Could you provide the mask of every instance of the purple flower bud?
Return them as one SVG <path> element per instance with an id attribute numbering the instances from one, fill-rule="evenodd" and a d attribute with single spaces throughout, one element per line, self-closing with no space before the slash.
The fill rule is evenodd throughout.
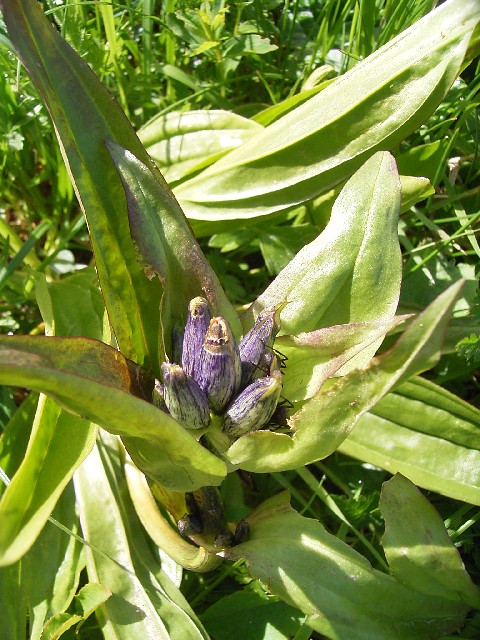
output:
<path id="1" fill-rule="evenodd" d="M 207 397 L 193 378 L 185 374 L 184 370 L 179 365 L 167 363 L 162 363 L 161 368 L 164 385 L 164 399 L 170 413 L 174 419 L 175 419 L 187 429 L 197 429 L 207 427 L 210 423 L 210 414 Z"/>
<path id="2" fill-rule="evenodd" d="M 244 387 L 249 384 L 257 377 L 268 372 L 268 368 L 264 369 L 264 360 L 271 351 L 275 337 L 280 327 L 279 322 L 279 307 L 274 307 L 263 311 L 258 317 L 252 329 L 244 336 L 239 344 L 239 349 L 242 366 L 242 377 L 241 386 Z"/>
<path id="3" fill-rule="evenodd" d="M 241 379 L 241 366 L 238 346 L 230 327 L 224 318 L 218 317 L 211 319 L 202 348 L 200 365 L 195 377 L 201 388 L 207 395 L 211 408 L 217 413 L 222 413 L 229 404 L 239 388 Z"/>
<path id="4" fill-rule="evenodd" d="M 246 433 L 260 429 L 269 421 L 275 410 L 279 399 L 282 386 L 282 375 L 279 370 L 274 370 L 270 376 L 259 378 L 246 388 L 233 402 L 226 412 L 223 426 L 223 430 L 232 438 L 237 438 Z"/>
<path id="5" fill-rule="evenodd" d="M 196 297 L 189 302 L 188 317 L 183 338 L 182 361 L 182 365 L 185 372 L 195 379 L 200 359 L 203 342 L 211 319 L 211 315 L 208 303 L 206 299 L 201 297 Z"/>

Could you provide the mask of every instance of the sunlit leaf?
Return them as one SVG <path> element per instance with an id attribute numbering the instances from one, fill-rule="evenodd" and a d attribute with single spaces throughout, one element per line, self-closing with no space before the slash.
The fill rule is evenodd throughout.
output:
<path id="1" fill-rule="evenodd" d="M 478 0 L 450 0 L 418 21 L 307 101 L 269 126 L 261 133 L 196 176 L 177 187 L 175 192 L 188 216 L 200 220 L 247 218 L 267 214 L 313 198 L 349 176 L 375 151 L 394 147 L 426 120 L 439 104 L 458 74 L 473 30 L 479 19 Z"/>
<path id="2" fill-rule="evenodd" d="M 137 637 L 159 640 L 206 639 L 206 634 L 182 595 L 155 564 L 154 557 L 126 493 L 125 480 L 122 476 L 118 445 L 115 438 L 108 436 L 100 441 L 74 477 L 83 535 L 92 546 L 87 548 L 87 566 L 90 582 L 100 582 L 114 594 L 95 611 L 105 637 L 120 640 L 130 640 Z"/>
<path id="3" fill-rule="evenodd" d="M 225 457 L 236 466 L 255 472 L 279 471 L 285 469 L 291 469 L 324 457 L 334 452 L 352 430 L 362 414 L 369 410 L 392 389 L 417 374 L 432 367 L 440 356 L 444 332 L 453 306 L 462 286 L 461 281 L 446 291 L 412 322 L 392 349 L 386 353 L 373 359 L 367 368 L 354 370 L 309 400 L 290 418 L 291 434 L 262 431 L 253 432 L 239 438 L 226 452 Z"/>
<path id="4" fill-rule="evenodd" d="M 413 378 L 389 394 L 359 420 L 354 430 L 340 446 L 342 452 L 387 470 L 391 473 L 399 472 L 421 487 L 432 490 L 455 499 L 480 505 L 480 411 L 434 384 L 421 378 Z"/>
<path id="5" fill-rule="evenodd" d="M 440 596 L 427 595 L 401 584 L 390 576 L 374 569 L 366 559 L 344 542 L 327 532 L 319 522 L 302 517 L 289 507 L 287 495 L 280 494 L 259 507 L 249 519 L 251 534 L 248 542 L 228 550 L 228 557 L 234 560 L 244 558 L 252 574 L 268 586 L 269 590 L 308 615 L 307 622 L 318 632 L 333 640 L 343 640 L 347 638 L 354 640 L 433 640 L 460 627 L 469 607 Z"/>
<path id="6" fill-rule="evenodd" d="M 260 131 L 262 127 L 254 121 L 230 112 L 218 110 L 197 110 L 185 112 L 173 112 L 155 117 L 140 129 L 138 133 L 140 139 L 169 182 L 176 181 L 207 166 Z"/>
<path id="7" fill-rule="evenodd" d="M 379 507 L 385 520 L 385 531 L 383 542 L 386 557 L 394 575 L 399 582 L 428 595 L 441 597 L 466 603 L 475 608 L 480 609 L 480 590 L 474 585 L 465 569 L 459 553 L 450 539 L 440 516 L 429 502 L 411 482 L 398 473 L 389 481 L 383 484 Z"/>
<path id="8" fill-rule="evenodd" d="M 350 322 L 389 321 L 394 316 L 399 297 L 401 274 L 401 260 L 397 232 L 397 223 L 400 200 L 400 182 L 393 158 L 387 153 L 377 153 L 348 181 L 335 201 L 330 221 L 318 238 L 304 247 L 257 299 L 242 319 L 245 326 L 251 325 L 253 317 L 264 308 L 285 303 L 280 315 L 282 333 L 294 334 Z M 371 356 L 378 346 L 378 342 L 371 347 Z"/>
<path id="9" fill-rule="evenodd" d="M 99 605 L 104 603 L 111 595 L 111 591 L 103 585 L 98 583 L 88 583 L 79 591 L 75 598 L 76 609 L 81 613 L 84 618 L 88 617 Z"/>
<path id="10" fill-rule="evenodd" d="M 283 380 L 283 395 L 291 402 L 307 399 L 316 394 L 326 380 L 334 375 L 341 376 L 358 367 L 366 366 L 371 358 L 371 345 L 377 343 L 391 329 L 410 316 L 399 316 L 388 322 L 366 322 L 332 326 L 296 336 L 281 336 L 276 340 L 275 347 L 287 360 Z"/>

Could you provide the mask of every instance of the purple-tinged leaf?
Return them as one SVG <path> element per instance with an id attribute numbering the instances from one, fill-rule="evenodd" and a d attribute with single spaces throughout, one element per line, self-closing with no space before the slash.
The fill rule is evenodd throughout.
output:
<path id="1" fill-rule="evenodd" d="M 150 279 L 155 275 L 162 281 L 165 293 L 161 306 L 161 319 L 167 353 L 170 345 L 171 333 L 174 325 L 184 325 L 187 318 L 188 303 L 194 298 L 202 296 L 207 300 L 212 313 L 226 317 L 236 333 L 240 331 L 240 323 L 234 308 L 228 300 L 216 276 L 201 250 L 178 204 L 170 191 L 166 190 L 150 167 L 141 162 L 130 152 L 115 144 L 110 142 L 108 148 L 122 180 L 127 199 L 130 231 L 146 273 Z M 165 360 L 165 354 L 159 353 L 161 360 Z"/>
<path id="2" fill-rule="evenodd" d="M 67 410 L 95 422 L 113 434 L 120 435 L 133 460 L 143 472 L 157 482 L 177 491 L 189 491 L 201 486 L 219 484 L 225 475 L 225 464 L 204 448 L 172 418 L 145 400 L 152 392 L 153 380 L 148 372 L 128 360 L 113 348 L 99 341 L 83 338 L 62 338 L 1 336 L 0 341 L 0 383 L 23 386 L 46 393 Z"/>

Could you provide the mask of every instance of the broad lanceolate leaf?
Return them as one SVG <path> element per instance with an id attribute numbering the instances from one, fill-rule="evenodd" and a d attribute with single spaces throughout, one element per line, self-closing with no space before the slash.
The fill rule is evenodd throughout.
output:
<path id="1" fill-rule="evenodd" d="M 122 436 L 132 458 L 139 467 L 154 480 L 170 488 L 181 491 L 190 491 L 201 486 L 219 484 L 226 473 L 224 463 L 201 446 L 193 437 L 168 415 L 143 399 L 148 390 L 148 377 L 142 369 L 126 359 L 116 350 L 101 342 L 85 338 L 59 338 L 16 336 L 2 336 L 0 340 L 0 383 L 23 386 L 48 394 L 69 411 L 88 418 L 112 433 Z"/>
<path id="2" fill-rule="evenodd" d="M 212 312 L 216 315 L 222 315 L 228 319 L 231 325 L 238 333 L 240 326 L 237 314 L 227 298 L 215 274 L 209 265 L 173 198 L 145 165 L 138 160 L 129 152 L 116 145 L 109 143 L 108 147 L 121 177 L 126 192 L 131 234 L 147 274 L 151 278 L 155 273 L 164 285 L 164 297 L 162 301 L 161 318 L 165 341 L 168 350 L 171 337 L 172 324 L 176 322 L 183 328 L 187 314 L 188 301 L 202 294 L 209 302 Z M 166 361 L 165 353 L 159 353 L 159 361 Z"/>
<path id="3" fill-rule="evenodd" d="M 396 414 L 402 416 L 401 422 L 404 426 L 435 437 L 472 449 L 480 449 L 480 410 L 474 407 L 441 387 L 426 379 L 417 377 L 403 384 L 392 394 L 388 394 L 373 410 L 376 416 L 389 419 Z"/>
<path id="4" fill-rule="evenodd" d="M 420 486 L 458 500 L 480 505 L 480 411 L 434 384 L 421 378 L 414 378 L 400 386 L 386 396 L 359 420 L 356 427 L 339 448 L 342 452 L 385 469 L 392 473 L 399 472 Z"/>
<path id="5" fill-rule="evenodd" d="M 148 639 L 169 640 L 169 635 L 147 592 L 135 574 L 130 554 L 125 525 L 122 521 L 120 509 L 110 486 L 97 447 L 77 472 L 74 479 L 84 538 L 96 549 L 86 548 L 89 580 L 106 585 L 114 594 L 96 612 L 105 638 L 118 640 L 136 637 Z"/>
<path id="6" fill-rule="evenodd" d="M 193 280 L 204 273 L 207 280 L 213 276 L 192 236 L 183 214 L 162 177 L 148 156 L 125 115 L 85 62 L 72 50 L 48 21 L 36 1 L 2 0 L 3 15 L 12 41 L 47 105 L 55 125 L 64 157 L 76 188 L 78 198 L 88 220 L 90 235 L 101 286 L 109 315 L 120 349 L 125 355 L 158 373 L 159 353 L 163 358 L 162 329 L 160 318 L 160 305 L 163 287 L 157 279 L 148 279 L 137 259 L 137 254 L 131 237 L 123 186 L 106 147 L 107 140 L 127 149 L 153 172 L 158 189 L 162 194 L 161 202 L 156 209 L 156 215 L 167 216 L 165 241 L 187 244 L 196 258 L 191 271 Z M 177 304 L 186 307 L 188 299 L 182 301 L 179 294 Z M 169 268 L 175 267 L 169 263 L 171 256 L 168 252 L 166 258 Z M 167 336 L 170 326 L 163 326 Z M 188 261 L 184 266 L 184 272 L 188 272 Z M 210 290 L 211 297 L 215 297 L 216 291 Z M 218 305 L 226 304 L 224 298 Z"/>
<path id="7" fill-rule="evenodd" d="M 148 282 L 137 260 L 129 232 L 125 199 L 121 182 L 105 146 L 105 140 L 116 140 L 148 163 L 147 155 L 123 112 L 86 63 L 76 54 L 47 20 L 36 1 L 1 0 L 3 15 L 11 39 L 19 56 L 45 101 L 55 125 L 63 155 L 76 189 L 78 198 L 87 218 L 97 269 L 110 318 L 121 350 L 141 364 L 155 363 L 159 333 L 159 319 L 155 311 L 159 308 L 161 292 L 160 282 Z"/>
<path id="8" fill-rule="evenodd" d="M 95 442 L 97 427 L 86 420 L 67 414 L 50 398 L 40 397 L 30 439 L 22 460 L 0 504 L 0 564 L 9 564 L 21 557 L 31 546 L 44 526 L 62 492 L 70 480 L 75 469 L 86 456 Z M 97 289 L 91 287 L 92 273 L 85 272 L 70 277 L 47 288 L 45 281 L 38 277 L 37 295 L 48 332 L 54 328 L 67 335 L 78 330 L 88 335 L 101 336 L 101 319 L 103 312 L 103 305 Z M 12 440 L 5 442 L 5 448 L 20 444 L 14 435 Z M 76 310 L 78 303 L 86 303 L 81 312 Z M 7 373 L 0 364 L 0 378 Z M 92 300 L 97 300 L 98 308 L 93 309 Z M 16 428 L 23 428 L 21 421 Z M 2 377 L 3 384 L 9 383 Z M 56 338 L 42 338 L 48 341 Z M 17 422 L 14 417 L 12 424 Z"/>
<path id="9" fill-rule="evenodd" d="M 318 238 L 303 248 L 253 304 L 243 318 L 245 326 L 249 326 L 263 308 L 284 304 L 280 316 L 282 333 L 296 334 L 334 325 L 356 322 L 375 322 L 390 321 L 394 316 L 399 297 L 401 276 L 401 259 L 397 233 L 397 224 L 400 201 L 400 182 L 392 156 L 387 153 L 378 153 L 365 163 L 345 185 L 335 202 L 328 225 Z M 377 340 L 371 347 L 370 356 L 374 354 L 379 344 Z"/>
<path id="10" fill-rule="evenodd" d="M 236 466 L 252 471 L 261 472 L 294 468 L 327 456 L 337 449 L 354 427 L 361 415 L 370 409 L 391 390 L 414 375 L 432 367 L 440 356 L 443 336 L 451 311 L 462 286 L 461 282 L 452 286 L 413 321 L 392 349 L 383 355 L 375 358 L 367 368 L 354 370 L 309 400 L 290 419 L 292 435 L 263 431 L 248 434 L 238 439 L 226 452 L 225 457 Z"/>
<path id="11" fill-rule="evenodd" d="M 155 117 L 143 126 L 138 132 L 140 139 L 161 170 L 165 178 L 171 183 L 180 179 L 207 166 L 261 131 L 263 127 L 254 121 L 230 112 L 218 110 L 197 110 L 186 112 L 173 112 Z"/>
<path id="12" fill-rule="evenodd" d="M 236 591 L 216 601 L 201 617 L 203 623 L 213 638 L 220 638 L 224 640 L 242 640 L 252 637 L 253 629 L 265 630 L 265 635 L 261 636 L 264 640 L 285 640 L 289 638 L 301 637 L 300 633 L 296 636 L 305 619 L 304 615 L 297 609 L 281 601 L 263 596 L 256 591 L 246 590 Z"/>
<path id="13" fill-rule="evenodd" d="M 312 198 L 350 175 L 376 150 L 392 148 L 427 119 L 438 105 L 458 74 L 473 30 L 480 18 L 480 0 L 450 0 L 405 31 L 307 101 L 266 128 L 252 139 L 176 189 L 176 193 L 188 217 L 205 220 L 244 218 L 266 214 Z"/>
<path id="14" fill-rule="evenodd" d="M 138 638 L 144 640 L 182 640 L 186 638 L 201 640 L 207 636 L 180 592 L 174 586 L 156 563 L 141 526 L 133 510 L 121 471 L 119 443 L 115 438 L 107 437 L 99 442 L 85 462 L 77 471 L 74 478 L 83 534 L 91 546 L 86 548 L 88 576 L 91 582 L 100 582 L 114 594 L 95 611 L 106 640 L 130 640 Z"/>
<path id="15" fill-rule="evenodd" d="M 0 502 L 0 566 L 11 564 L 20 558 L 32 545 L 40 533 L 76 467 L 89 452 L 95 441 L 96 428 L 87 421 L 64 412 L 50 399 L 41 397 L 37 410 L 32 435 L 25 457 Z"/>
<path id="16" fill-rule="evenodd" d="M 398 473 L 395 477 L 383 484 L 379 507 L 385 520 L 385 533 L 383 537 L 383 544 L 387 560 L 396 579 L 403 584 L 426 594 L 465 603 L 480 610 L 480 590 L 474 585 L 465 569 L 459 553 L 450 539 L 440 516 L 429 502 L 409 480 Z"/>
<path id="17" fill-rule="evenodd" d="M 328 533 L 319 522 L 302 517 L 291 509 L 285 495 L 281 494 L 260 506 L 249 519 L 250 540 L 227 551 L 228 557 L 234 560 L 244 557 L 252 575 L 263 581 L 272 592 L 308 615 L 307 621 L 315 630 L 333 640 L 435 640 L 461 626 L 469 606 L 438 595 L 432 596 L 401 584 L 392 577 L 374 569 L 365 558 L 342 541 Z"/>
<path id="18" fill-rule="evenodd" d="M 30 640 L 43 640 L 42 629 L 49 618 L 65 611 L 70 605 L 78 588 L 81 572 L 85 565 L 85 558 L 83 554 L 83 545 L 74 536 L 79 534 L 80 526 L 75 504 L 75 497 L 71 482 L 62 494 L 53 512 L 53 517 L 75 534 L 70 536 L 51 522 L 47 523 L 35 543 L 29 551 L 20 561 L 22 583 L 29 606 L 29 620 Z"/>

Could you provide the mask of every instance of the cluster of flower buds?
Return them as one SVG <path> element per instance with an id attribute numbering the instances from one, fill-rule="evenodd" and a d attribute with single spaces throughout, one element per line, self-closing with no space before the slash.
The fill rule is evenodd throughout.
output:
<path id="1" fill-rule="evenodd" d="M 273 351 L 273 342 L 279 329 L 278 308 L 272 308 L 261 313 L 251 329 L 238 344 L 227 321 L 222 317 L 212 317 L 207 300 L 199 296 L 189 302 L 188 315 L 181 347 L 181 365 L 166 362 L 161 365 L 163 384 L 157 384 L 154 401 L 157 406 L 166 410 L 181 424 L 190 430 L 209 427 L 212 413 L 223 417 L 223 431 L 233 439 L 251 431 L 261 429 L 269 422 L 277 406 L 282 386 L 282 377 L 278 360 Z"/>

